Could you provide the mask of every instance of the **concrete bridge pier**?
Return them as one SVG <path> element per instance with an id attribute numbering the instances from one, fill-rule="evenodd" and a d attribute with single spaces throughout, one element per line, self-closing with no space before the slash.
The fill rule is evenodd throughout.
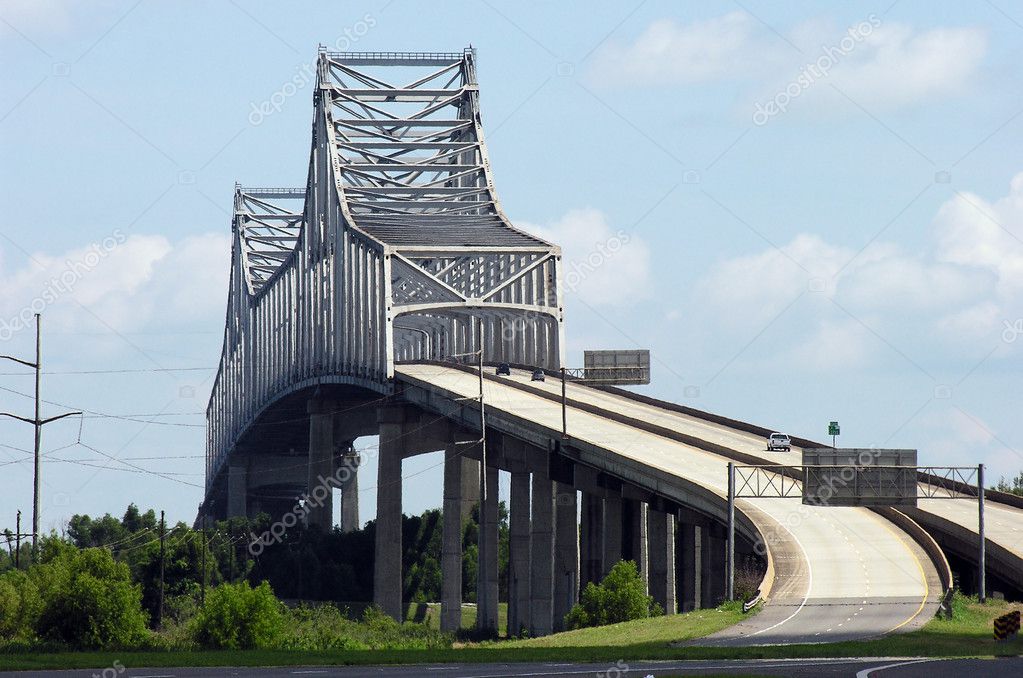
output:
<path id="1" fill-rule="evenodd" d="M 333 521 L 333 490 L 338 484 L 334 478 L 335 442 L 335 412 L 339 409 L 334 401 L 313 398 L 307 402 L 307 411 L 309 419 L 307 503 L 308 511 L 306 518 L 307 525 L 318 526 L 327 532 L 331 529 Z"/>
<path id="2" fill-rule="evenodd" d="M 441 568 L 442 574 L 441 627 L 443 631 L 456 632 L 461 626 L 462 578 L 462 549 L 463 517 L 461 511 L 464 485 L 463 480 L 464 466 L 460 446 L 453 443 L 445 448 L 442 515 L 442 551 Z"/>
<path id="3" fill-rule="evenodd" d="M 361 527 L 359 508 L 358 471 L 361 462 L 361 457 L 355 449 L 354 440 L 346 443 L 342 446 L 339 455 L 336 459 L 337 473 L 340 483 L 341 499 L 340 524 L 342 532 L 347 533 L 357 530 Z"/>
<path id="4" fill-rule="evenodd" d="M 660 511 L 651 506 L 648 510 L 649 590 L 655 601 L 660 604 L 666 614 L 673 614 L 677 612 L 675 581 L 675 517 L 673 513 Z"/>
<path id="5" fill-rule="evenodd" d="M 511 472 L 509 518 L 509 543 L 508 630 L 509 636 L 520 636 L 523 629 L 529 630 L 530 586 L 530 486 L 531 478 L 528 471 L 516 471 Z"/>
<path id="6" fill-rule="evenodd" d="M 402 590 L 402 462 L 406 449 L 405 409 L 400 407 L 388 407 L 378 409 L 379 435 L 376 532 L 375 541 L 374 585 L 374 603 L 386 614 L 399 621 L 403 619 Z"/>
<path id="7" fill-rule="evenodd" d="M 564 618 L 578 601 L 579 591 L 579 534 L 577 492 L 573 486 L 565 483 L 555 482 L 555 548 L 553 606 L 553 631 L 565 630 Z"/>
<path id="8" fill-rule="evenodd" d="M 481 487 L 481 493 L 485 489 L 485 499 L 480 505 L 478 562 L 477 569 L 477 630 L 496 637 L 498 628 L 499 565 L 498 543 L 499 513 L 498 480 L 499 468 L 488 463 L 485 468 L 485 488 Z"/>
<path id="9" fill-rule="evenodd" d="M 603 569 L 603 501 L 601 497 L 583 490 L 582 495 L 582 504 L 580 520 L 580 530 L 581 588 L 585 588 L 589 582 L 599 583 Z"/>
<path id="10" fill-rule="evenodd" d="M 635 562 L 646 588 L 649 584 L 648 559 L 647 504 L 643 501 L 631 499 L 623 499 L 623 551 L 622 558 Z"/>
<path id="11" fill-rule="evenodd" d="M 725 595 L 725 576 L 726 542 L 723 528 L 716 524 L 712 524 L 703 531 L 701 547 L 702 551 L 701 561 L 702 607 L 706 608 L 715 607 L 723 602 Z"/>
<path id="12" fill-rule="evenodd" d="M 529 614 L 530 634 L 534 637 L 548 635 L 553 632 L 554 568 L 555 532 L 554 528 L 555 512 L 555 495 L 554 482 L 550 479 L 545 457 L 543 463 L 533 465 L 532 479 L 530 555 L 531 559 L 530 582 L 530 610 Z"/>
<path id="13" fill-rule="evenodd" d="M 679 546 L 679 595 L 682 613 L 702 608 L 702 536 L 703 528 L 692 522 L 683 520 L 678 524 Z"/>
<path id="14" fill-rule="evenodd" d="M 602 542 L 602 548 L 601 577 L 606 576 L 614 565 L 622 560 L 623 548 L 623 504 L 620 494 L 609 494 L 603 499 Z"/>

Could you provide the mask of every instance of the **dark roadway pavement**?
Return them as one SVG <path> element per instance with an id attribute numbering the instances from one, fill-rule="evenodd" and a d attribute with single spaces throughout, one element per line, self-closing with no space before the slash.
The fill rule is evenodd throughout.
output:
<path id="1" fill-rule="evenodd" d="M 139 668 L 125 667 L 120 672 L 114 667 L 88 670 L 12 672 L 1 675 L 22 678 L 54 678 L 61 675 L 79 678 L 216 678 L 234 676 L 264 678 L 354 678 L 363 676 L 381 678 L 539 678 L 563 676 L 593 676 L 597 678 L 632 678 L 715 675 L 756 676 L 789 676 L 795 678 L 827 676 L 862 678 L 947 678 L 966 676 L 973 678 L 1003 678 L 1023 675 L 1023 658 L 989 659 L 970 659 L 950 660 L 899 658 L 784 660 L 678 661 L 661 662 L 621 661 L 616 664 L 548 663 L 435 665 L 333 667 L 209 668 Z"/>

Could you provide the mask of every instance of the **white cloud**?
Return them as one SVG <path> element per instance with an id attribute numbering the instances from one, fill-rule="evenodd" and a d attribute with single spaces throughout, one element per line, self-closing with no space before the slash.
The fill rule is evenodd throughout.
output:
<path id="1" fill-rule="evenodd" d="M 968 358 L 973 361 L 997 348 L 996 357 L 1006 355 L 1013 349 L 1001 340 L 1004 328 L 1023 316 L 1023 238 L 1023 181 L 1022 173 L 1012 180 L 1009 195 L 991 203 L 973 194 L 958 195 L 941 206 L 931 226 L 931 244 L 911 253 L 892 243 L 876 242 L 861 251 L 828 243 L 816 235 L 802 234 L 777 249 L 772 248 L 718 262 L 696 285 L 690 301 L 702 323 L 714 329 L 714 342 L 730 346 L 738 345 L 777 320 L 786 339 L 769 348 L 777 358 L 801 369 L 824 370 L 838 358 L 846 365 L 866 365 L 888 342 L 922 360 Z"/>
<path id="2" fill-rule="evenodd" d="M 695 296 L 727 311 L 720 314 L 719 321 L 744 326 L 761 326 L 772 319 L 800 295 L 809 290 L 811 280 L 828 282 L 850 255 L 847 251 L 828 244 L 817 235 L 801 234 L 779 249 L 769 248 L 756 254 L 737 257 L 717 264 L 697 285 Z"/>
<path id="3" fill-rule="evenodd" d="M 78 304 L 85 306 L 106 324 L 118 331 L 134 331 L 147 326 L 183 325 L 196 320 L 210 320 L 223 313 L 229 270 L 230 240 L 227 234 L 208 234 L 186 237 L 175 243 L 159 235 L 126 235 L 116 231 L 104 240 L 58 254 L 34 253 L 29 261 L 16 268 L 0 267 L 0 286 L 6 291 L 0 302 L 0 339 L 6 340 L 14 333 L 31 325 L 33 312 L 44 313 L 48 326 L 67 331 L 83 329 L 83 323 L 91 325 L 95 321 L 90 314 L 83 314 Z"/>
<path id="4" fill-rule="evenodd" d="M 713 18 L 684 23 L 668 18 L 654 20 L 632 43 L 611 42 L 599 52 L 587 76 L 593 84 L 617 86 L 680 85 L 725 81 L 747 83 L 748 96 L 763 106 L 781 97 L 783 110 L 807 105 L 806 99 L 815 101 L 829 109 L 849 109 L 846 98 L 827 85 L 832 84 L 863 107 L 882 110 L 963 94 L 974 79 L 988 50 L 987 34 L 983 29 L 968 27 L 940 27 L 925 31 L 870 15 L 848 27 L 836 27 L 832 21 L 817 19 L 797 23 L 779 38 L 745 12 L 737 11 Z M 801 53 L 792 49 L 792 44 L 798 45 Z"/>
<path id="5" fill-rule="evenodd" d="M 649 296 L 652 288 L 650 278 L 650 251 L 646 243 L 636 236 L 621 229 L 613 230 L 604 214 L 595 208 L 571 210 L 554 223 L 544 226 L 519 222 L 518 226 L 560 246 L 563 252 L 562 270 L 563 280 L 562 289 L 566 297 L 577 296 L 590 305 L 611 306 L 623 306 Z"/>
<path id="6" fill-rule="evenodd" d="M 961 94 L 973 79 L 987 51 L 987 37 L 983 30 L 975 28 L 939 28 L 917 33 L 908 25 L 886 22 L 873 30 L 827 77 L 860 105 L 889 108 Z"/>
<path id="7" fill-rule="evenodd" d="M 19 31 L 29 31 L 43 33 L 64 33 L 73 25 L 72 14 L 72 6 L 78 3 L 70 3 L 66 0 L 5 0 L 0 6 L 0 10 L 5 21 Z"/>
<path id="8" fill-rule="evenodd" d="M 754 34 L 754 21 L 747 13 L 735 11 L 720 17 L 684 24 L 669 18 L 654 20 L 632 44 L 610 43 L 600 51 L 589 75 L 592 81 L 599 83 L 632 85 L 641 84 L 686 84 L 734 77 L 756 57 L 749 52 Z"/>

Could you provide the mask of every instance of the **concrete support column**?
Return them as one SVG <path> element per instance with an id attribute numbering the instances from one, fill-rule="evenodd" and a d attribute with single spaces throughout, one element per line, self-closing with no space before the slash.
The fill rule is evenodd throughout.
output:
<path id="1" fill-rule="evenodd" d="M 462 545 L 463 525 L 461 513 L 461 501 L 463 460 L 456 445 L 449 445 L 445 451 L 442 520 L 442 558 L 441 627 L 442 631 L 455 632 L 461 627 L 462 580 Z"/>
<path id="2" fill-rule="evenodd" d="M 564 618 L 579 599 L 579 537 L 577 495 L 574 486 L 558 482 L 555 486 L 555 549 L 553 619 L 553 631 L 565 631 Z"/>
<path id="3" fill-rule="evenodd" d="M 309 508 L 306 520 L 309 526 L 318 526 L 327 532 L 332 528 L 333 506 L 332 496 L 335 485 L 334 476 L 334 412 L 336 408 L 332 401 L 310 399 L 306 405 L 309 416 L 308 465 L 307 500 Z"/>
<path id="4" fill-rule="evenodd" d="M 468 458 L 463 456 L 461 461 L 462 465 L 462 478 L 461 501 L 460 513 L 463 524 L 468 521 L 471 516 L 472 508 L 479 502 L 480 494 L 480 485 L 479 481 L 480 475 L 479 466 L 480 462 L 476 459 Z"/>
<path id="5" fill-rule="evenodd" d="M 480 512 L 478 577 L 477 582 L 477 628 L 481 631 L 496 636 L 498 628 L 499 563 L 498 550 L 498 529 L 499 517 L 498 494 L 498 468 L 487 465 L 486 470 L 486 497 Z"/>
<path id="6" fill-rule="evenodd" d="M 708 608 L 717 606 L 724 600 L 725 588 L 724 582 L 725 558 L 725 540 L 713 534 L 712 530 L 704 528 L 701 532 L 701 543 L 702 557 L 701 568 L 702 606 Z"/>
<path id="7" fill-rule="evenodd" d="M 379 410 L 378 416 L 380 422 L 379 433 L 376 534 L 375 539 L 374 588 L 374 603 L 386 614 L 401 622 L 403 616 L 402 593 L 403 584 L 402 561 L 402 488 L 401 475 L 405 444 L 404 412 L 399 408 Z"/>
<path id="8" fill-rule="evenodd" d="M 530 634 L 534 637 L 551 634 L 553 629 L 554 530 L 554 484 L 544 470 L 532 473 L 531 566 L 530 599 Z"/>
<path id="9" fill-rule="evenodd" d="M 650 509 L 648 513 L 649 567 L 649 590 L 655 601 L 663 607 L 666 614 L 673 614 L 677 612 L 675 585 L 675 565 L 674 561 L 675 549 L 674 541 L 675 515 Z"/>
<path id="10" fill-rule="evenodd" d="M 528 472 L 512 472 L 511 476 L 510 491 L 509 556 L 508 636 L 520 635 L 523 629 L 529 630 L 530 584 L 530 476 Z"/>
<path id="11" fill-rule="evenodd" d="M 581 533 L 581 588 L 590 582 L 599 583 L 602 572 L 602 541 L 603 503 L 602 498 L 583 492 L 580 529 Z"/>
<path id="12" fill-rule="evenodd" d="M 646 587 L 648 583 L 648 545 L 647 522 L 647 503 L 637 500 L 624 500 L 623 505 L 623 521 L 624 525 L 623 546 L 623 557 L 636 563 L 639 572 Z"/>
<path id="13" fill-rule="evenodd" d="M 702 530 L 693 523 L 680 522 L 678 528 L 679 533 L 680 575 L 680 588 L 679 595 L 682 613 L 702 608 Z"/>
<path id="14" fill-rule="evenodd" d="M 349 533 L 360 529 L 361 525 L 359 509 L 358 470 L 362 459 L 351 443 L 344 446 L 340 459 L 337 474 L 340 481 L 341 501 L 340 522 L 341 532 Z"/>
<path id="15" fill-rule="evenodd" d="M 229 465 L 228 474 L 228 506 L 227 517 L 245 517 L 247 514 L 247 496 L 248 492 L 247 475 L 247 466 L 243 463 L 235 463 Z"/>
<path id="16" fill-rule="evenodd" d="M 601 576 L 606 576 L 613 566 L 622 559 L 623 547 L 623 517 L 622 500 L 620 496 L 609 496 L 604 498 L 603 505 L 603 546 Z"/>

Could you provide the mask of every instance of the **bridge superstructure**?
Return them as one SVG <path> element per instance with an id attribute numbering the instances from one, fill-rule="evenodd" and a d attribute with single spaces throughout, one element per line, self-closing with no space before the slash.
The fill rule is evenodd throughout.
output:
<path id="1" fill-rule="evenodd" d="M 221 470 L 232 446 L 264 409 L 299 384 L 346 383 L 389 394 L 396 360 L 433 359 L 476 351 L 481 340 L 487 357 L 556 369 L 562 361 L 563 313 L 559 286 L 561 249 L 514 227 L 502 209 L 496 193 L 482 128 L 474 50 L 450 53 L 319 53 L 308 177 L 305 189 L 235 187 L 230 291 L 222 356 L 209 407 L 207 490 Z M 475 324 L 482 323 L 482 340 Z"/>
<path id="2" fill-rule="evenodd" d="M 475 51 L 449 53 L 319 53 L 308 176 L 305 188 L 235 188 L 230 286 L 222 358 L 208 408 L 206 497 L 201 512 L 210 516 L 252 515 L 261 509 L 279 514 L 304 501 L 307 523 L 331 529 L 333 489 L 340 488 L 342 530 L 359 527 L 356 437 L 379 435 L 374 600 L 387 614 L 402 617 L 401 460 L 430 451 L 444 451 L 442 627 L 457 630 L 461 618 L 462 522 L 473 504 L 481 501 L 477 593 L 479 627 L 497 629 L 497 473 L 510 472 L 509 629 L 539 635 L 559 629 L 581 589 L 623 558 L 636 560 L 651 593 L 668 612 L 718 604 L 725 594 L 725 472 L 730 459 L 761 456 L 756 428 L 709 415 L 680 415 L 669 405 L 572 384 L 568 437 L 562 438 L 556 385 L 529 382 L 533 368 L 555 370 L 564 362 L 560 248 L 514 227 L 497 199 L 482 129 Z M 863 509 L 761 505 L 746 501 L 736 505 L 739 558 L 757 569 L 770 610 L 720 642 L 808 640 L 863 637 L 920 624 L 952 583 L 946 560 L 932 540 L 901 512 L 878 515 Z M 503 361 L 519 366 L 503 384 L 451 365 L 447 357 L 480 355 L 489 366 Z M 488 403 L 487 436 L 481 436 L 480 392 Z"/>

